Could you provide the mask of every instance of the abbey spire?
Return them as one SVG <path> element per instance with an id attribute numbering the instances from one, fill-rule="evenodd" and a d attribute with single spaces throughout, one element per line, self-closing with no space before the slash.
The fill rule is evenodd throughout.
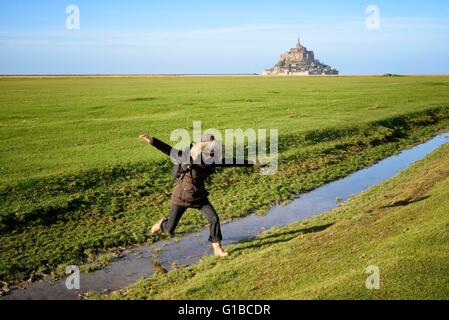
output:
<path id="1" fill-rule="evenodd" d="M 302 48 L 302 47 L 299 36 L 298 34 L 297 44 L 296 42 L 296 48 L 299 48 L 297 49 L 301 48 Z"/>

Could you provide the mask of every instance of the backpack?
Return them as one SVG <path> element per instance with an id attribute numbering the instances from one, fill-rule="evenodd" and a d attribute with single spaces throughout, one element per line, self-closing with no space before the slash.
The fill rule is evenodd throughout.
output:
<path id="1" fill-rule="evenodd" d="M 192 164 L 188 163 L 184 163 L 180 162 L 182 163 L 176 164 L 174 165 L 172 169 L 172 174 L 175 179 L 180 179 L 181 176 L 186 173 L 191 171 L 192 167 Z"/>

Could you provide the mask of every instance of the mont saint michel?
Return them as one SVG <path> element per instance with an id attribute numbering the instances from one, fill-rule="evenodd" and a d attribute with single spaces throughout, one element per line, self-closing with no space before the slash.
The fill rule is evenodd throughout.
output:
<path id="1" fill-rule="evenodd" d="M 317 59 L 315 59 L 314 52 L 307 50 L 307 48 L 303 46 L 298 38 L 295 49 L 294 47 L 287 52 L 281 54 L 280 59 L 276 65 L 272 68 L 264 70 L 263 75 L 287 75 L 296 76 L 319 75 L 338 75 L 339 73 L 337 70 L 327 65 L 322 63 Z"/>

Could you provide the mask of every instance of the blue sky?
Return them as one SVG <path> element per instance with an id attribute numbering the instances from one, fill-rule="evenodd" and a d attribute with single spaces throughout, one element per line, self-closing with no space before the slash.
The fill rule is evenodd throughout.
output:
<path id="1" fill-rule="evenodd" d="M 260 73 L 263 69 L 273 66 L 282 52 L 294 46 L 298 33 L 303 44 L 314 51 L 317 58 L 346 74 L 365 73 L 407 73 L 418 74 L 449 73 L 449 1 L 386 1 L 382 0 L 362 1 L 289 1 L 285 0 L 269 1 L 211 1 L 157 1 L 117 0 L 101 1 L 16 0 L 0 2 L 0 74 L 75 74 L 98 73 Z M 66 28 L 66 7 L 72 4 L 80 8 L 80 30 L 70 30 Z M 374 4 L 380 8 L 380 30 L 367 30 L 365 23 L 367 18 L 366 7 Z"/>

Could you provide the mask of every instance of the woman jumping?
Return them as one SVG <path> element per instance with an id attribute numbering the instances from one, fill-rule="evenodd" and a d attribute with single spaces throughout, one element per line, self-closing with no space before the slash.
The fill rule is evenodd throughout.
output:
<path id="1" fill-rule="evenodd" d="M 207 134 L 203 135 L 200 143 L 196 144 L 188 149 L 187 157 L 181 155 L 182 153 L 156 138 L 143 134 L 138 137 L 147 142 L 165 154 L 171 156 L 176 155 L 178 158 L 174 168 L 173 173 L 178 180 L 173 190 L 171 199 L 172 203 L 168 219 L 164 218 L 160 220 L 152 226 L 150 234 L 154 234 L 160 231 L 173 235 L 176 227 L 182 216 L 188 208 L 194 208 L 200 210 L 209 222 L 210 233 L 209 240 L 212 244 L 215 256 L 224 257 L 229 255 L 224 251 L 221 244 L 222 238 L 219 217 L 208 199 L 208 194 L 204 183 L 206 179 L 214 173 L 216 167 L 254 167 L 257 165 L 246 160 L 241 164 L 237 164 L 237 159 L 232 159 L 227 161 L 223 159 L 217 163 L 207 164 L 210 162 L 205 160 L 204 151 L 208 150 L 208 156 L 214 157 L 214 148 L 220 143 L 215 140 L 213 135 Z"/>

